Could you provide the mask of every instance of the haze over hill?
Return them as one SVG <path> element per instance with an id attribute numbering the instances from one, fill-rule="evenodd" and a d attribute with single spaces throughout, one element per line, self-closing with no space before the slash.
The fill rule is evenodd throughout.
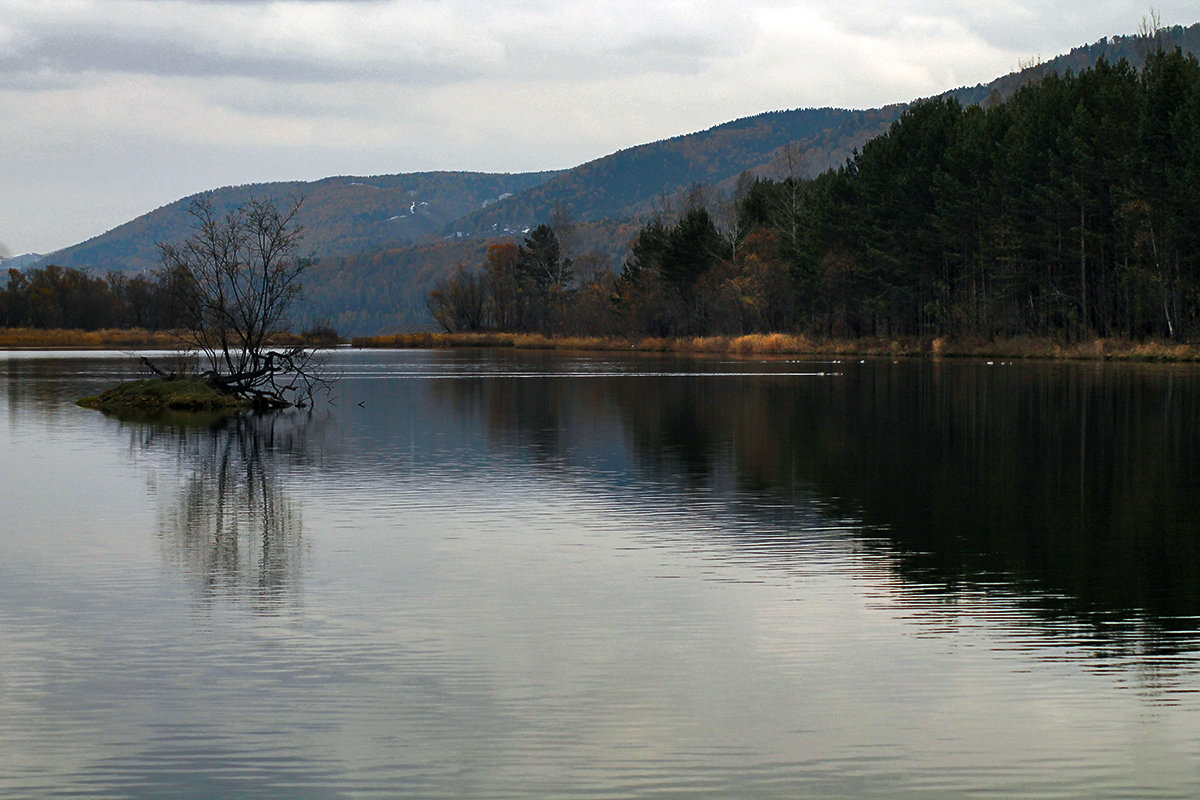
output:
<path id="1" fill-rule="evenodd" d="M 870 138 L 883 132 L 912 104 L 899 104 L 870 110 L 814 109 L 774 111 L 718 125 L 707 130 L 626 149 L 565 171 L 500 175 L 459 172 L 328 178 L 319 181 L 242 185 L 205 193 L 218 208 L 237 206 L 251 196 L 283 202 L 292 195 L 306 198 L 300 220 L 306 230 L 306 243 L 320 259 L 305 281 L 312 304 L 309 315 L 329 318 L 346 334 L 431 325 L 424 299 L 435 282 L 458 264 L 479 264 L 487 241 L 513 236 L 564 211 L 576 225 L 575 255 L 587 250 L 616 270 L 639 223 L 693 185 L 707 186 L 713 196 L 728 195 L 741 174 L 775 178 L 791 171 L 811 175 L 838 164 Z M 189 231 L 187 211 L 192 198 L 185 198 L 49 257 L 47 262 L 97 271 L 144 271 L 157 267 L 157 242 L 181 240 Z M 998 103 L 1023 84 L 1051 71 L 1084 70 L 1102 57 L 1141 64 L 1150 42 L 1143 36 L 1107 38 L 986 84 L 946 92 L 965 103 Z M 1200 50 L 1199 24 L 1160 31 L 1163 44 L 1193 52 Z"/>
<path id="2" fill-rule="evenodd" d="M 23 270 L 30 267 L 34 267 L 44 262 L 46 258 L 43 254 L 30 253 L 9 257 L 0 257 L 0 270 L 5 270 L 12 269 Z"/>

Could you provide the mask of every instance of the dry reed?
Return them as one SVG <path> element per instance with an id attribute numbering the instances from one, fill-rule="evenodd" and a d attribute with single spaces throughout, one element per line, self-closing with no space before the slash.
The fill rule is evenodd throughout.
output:
<path id="1" fill-rule="evenodd" d="M 0 328 L 0 348 L 16 349 L 172 349 L 180 347 L 180 338 L 177 333 L 160 331 L 153 332 L 140 329 L 107 329 L 88 331 L 72 329 Z"/>
<path id="2" fill-rule="evenodd" d="M 967 357 L 1030 359 L 1086 359 L 1156 361 L 1200 361 L 1200 350 L 1195 345 L 1104 339 L 1096 339 L 1067 342 L 1046 338 L 1024 336 L 1001 339 L 973 337 L 822 339 L 803 334 L 763 333 L 732 337 L 714 336 L 673 338 L 655 337 L 628 339 L 621 337 L 560 337 L 537 334 L 471 333 L 416 333 L 354 338 L 351 343 L 356 347 L 414 348 L 433 347 L 503 347 L 591 351 L 671 352 L 704 354 L 725 353 L 746 356 L 797 355 L 920 357 L 950 358 Z"/>
<path id="3" fill-rule="evenodd" d="M 142 329 L 104 329 L 87 331 L 71 329 L 0 328 L 0 349 L 69 349 L 74 350 L 107 349 L 133 350 L 144 349 L 191 349 L 180 331 L 150 331 Z M 303 335 L 285 332 L 270 337 L 269 345 L 275 347 L 288 347 L 309 344 L 309 340 Z"/>

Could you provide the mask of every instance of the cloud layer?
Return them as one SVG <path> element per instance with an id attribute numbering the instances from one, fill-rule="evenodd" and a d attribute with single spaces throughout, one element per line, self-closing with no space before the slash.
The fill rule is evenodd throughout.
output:
<path id="1" fill-rule="evenodd" d="M 825 105 L 871 107 L 991 79 L 1038 55 L 1049 57 L 1109 34 L 1134 32 L 1142 18 L 1125 3 L 875 0 L 854 4 L 824 0 L 754 0 L 738 4 L 700 0 L 482 2 L 478 0 L 342 0 L 285 2 L 172 0 L 0 0 L 0 196 L 0 236 L 17 252 L 65 247 L 185 194 L 228 183 L 436 169 L 522 170 L 567 167 L 618 149 L 772 109 Z M 1191 24 L 1187 2 L 1158 8 L 1164 23 Z"/>

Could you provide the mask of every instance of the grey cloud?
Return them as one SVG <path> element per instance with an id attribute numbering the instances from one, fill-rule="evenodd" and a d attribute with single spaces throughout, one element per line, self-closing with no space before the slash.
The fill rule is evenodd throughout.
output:
<path id="1" fill-rule="evenodd" d="M 969 32 L 985 44 L 999 49 L 1034 54 L 1041 50 L 1049 57 L 1079 45 L 1088 44 L 1104 36 L 1135 33 L 1146 11 L 1121 0 L 1103 0 L 1056 2 L 989 0 L 967 3 L 956 0 L 870 0 L 864 3 L 846 4 L 816 3 L 848 33 L 890 38 L 906 33 L 919 38 L 919 26 L 957 26 Z M 1189 24 L 1196 21 L 1195 9 L 1187 10 L 1188 1 L 1167 0 L 1162 22 Z M 1163 12 L 1163 4 L 1157 2 L 1154 7 Z"/>
<path id="2" fill-rule="evenodd" d="M 692 75 L 702 72 L 718 59 L 736 56 L 751 48 L 758 34 L 752 15 L 745 11 L 714 7 L 713 3 L 692 3 L 687 14 L 680 13 L 679 7 L 663 4 L 648 4 L 631 13 L 620 4 L 599 9 L 592 7 L 577 16 L 566 14 L 539 19 L 507 32 L 503 37 L 511 73 L 535 71 L 560 77 L 588 78 L 665 73 Z"/>
<path id="3" fill-rule="evenodd" d="M 61 84 L 69 77 L 108 72 L 160 75 L 167 77 L 246 77 L 278 82 L 327 83 L 358 80 L 386 80 L 424 86 L 434 86 L 464 79 L 479 74 L 480 70 L 466 59 L 439 61 L 398 56 L 389 60 L 336 61 L 303 55 L 245 54 L 222 54 L 185 42 L 126 38 L 115 32 L 100 31 L 87 34 L 51 34 L 39 39 L 33 46 L 0 58 L 0 79 L 12 85 L 23 81 L 40 88 L 54 82 Z"/>
<path id="4" fill-rule="evenodd" d="M 145 26 L 122 20 L 120 4 L 102 19 L 93 9 L 76 16 L 26 17 L 10 23 L 8 44 L 0 26 L 0 84 L 42 87 L 53 81 L 114 72 L 175 77 L 243 77 L 276 82 L 331 83 L 350 81 L 390 81 L 401 85 L 432 87 L 486 76 L 506 80 L 551 76 L 577 78 L 656 71 L 696 74 L 715 58 L 730 55 L 749 45 L 754 33 L 749 14 L 699 1 L 686 6 L 646 3 L 633 11 L 620 4 L 531 2 L 517 8 L 476 3 L 472 0 L 398 5 L 368 0 L 348 0 L 334 17 L 336 31 L 307 31 L 312 38 L 296 40 L 293 52 L 268 32 L 261 48 L 253 25 L 264 24 L 257 13 L 245 17 L 246 27 L 220 28 L 242 20 L 242 14 L 209 14 L 200 8 L 268 8 L 261 0 L 192 0 L 178 18 L 157 16 Z M 358 18 L 355 8 L 372 8 L 394 25 L 395 46 L 390 46 L 373 17 Z M 331 4 L 310 4 L 326 13 Z M 366 46 L 355 37 L 370 38 Z"/>
<path id="5" fill-rule="evenodd" d="M 714 60 L 727 52 L 717 43 L 703 37 L 662 36 L 638 38 L 603 49 L 590 49 L 585 44 L 567 43 L 560 45 L 543 42 L 521 40 L 506 44 L 505 51 L 508 62 L 504 77 L 510 78 L 552 76 L 558 80 L 569 79 L 584 80 L 625 75 L 645 75 L 654 73 L 695 74 L 701 72 Z"/>
<path id="6" fill-rule="evenodd" d="M 6 90 L 16 92 L 36 92 L 68 89 L 76 86 L 78 82 L 75 78 L 56 73 L 39 70 L 30 70 L 18 65 L 9 68 L 4 59 L 0 59 L 0 90 Z"/>

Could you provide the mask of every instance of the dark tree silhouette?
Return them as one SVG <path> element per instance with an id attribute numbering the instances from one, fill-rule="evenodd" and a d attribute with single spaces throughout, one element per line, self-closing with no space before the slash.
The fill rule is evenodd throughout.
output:
<path id="1" fill-rule="evenodd" d="M 249 399 L 259 408 L 276 408 L 309 403 L 315 391 L 326 386 L 311 348 L 299 346 L 277 349 L 271 346 L 272 338 L 285 331 L 290 311 L 302 295 L 301 279 L 312 259 L 298 254 L 304 230 L 294 221 L 302 200 L 296 199 L 283 211 L 268 201 L 253 200 L 219 217 L 207 197 L 195 200 L 190 211 L 194 221 L 194 234 L 181 244 L 159 243 L 165 277 L 181 303 L 185 341 L 197 349 L 207 363 L 206 380 L 217 389 Z"/>

